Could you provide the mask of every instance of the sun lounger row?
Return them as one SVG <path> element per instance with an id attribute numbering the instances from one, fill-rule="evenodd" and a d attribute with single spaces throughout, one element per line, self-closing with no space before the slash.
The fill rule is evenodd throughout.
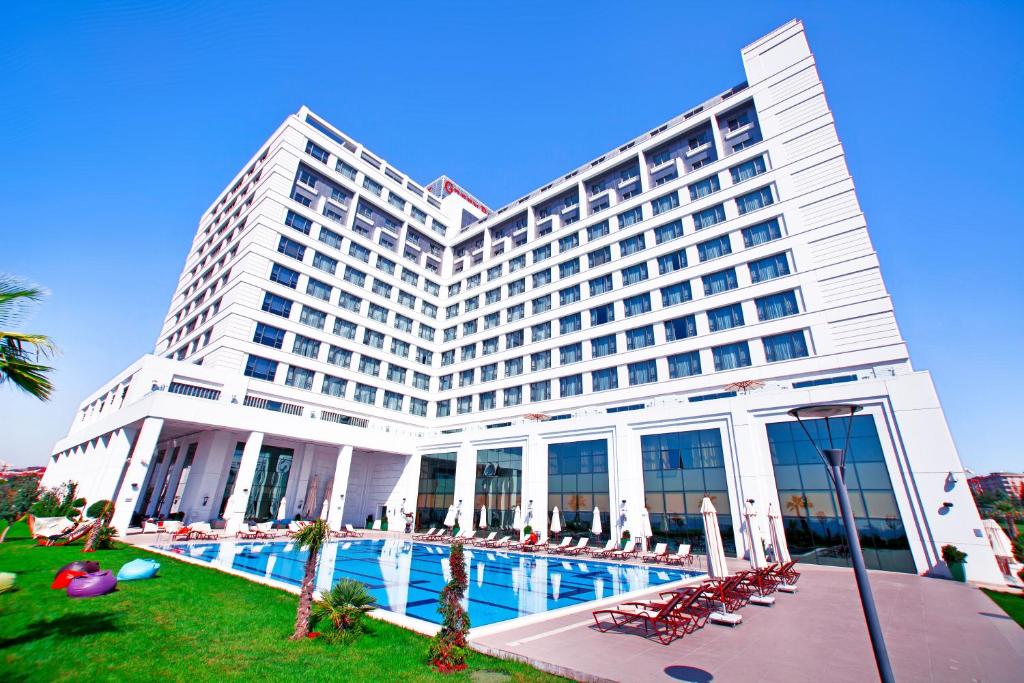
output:
<path id="1" fill-rule="evenodd" d="M 642 628 L 641 633 L 648 637 L 652 635 L 666 645 L 704 626 L 715 611 L 735 612 L 747 605 L 754 596 L 767 597 L 783 584 L 795 585 L 801 575 L 795 568 L 795 560 L 782 564 L 774 564 L 759 570 L 742 571 L 723 579 L 709 579 L 698 585 L 661 593 L 659 599 L 627 602 L 616 607 L 592 611 L 596 627 L 601 632 L 628 627 Z"/>

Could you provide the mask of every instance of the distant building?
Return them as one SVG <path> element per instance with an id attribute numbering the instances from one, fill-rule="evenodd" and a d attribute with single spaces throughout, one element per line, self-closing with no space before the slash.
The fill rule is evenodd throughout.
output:
<path id="1" fill-rule="evenodd" d="M 45 473 L 47 467 L 41 466 L 17 467 L 5 461 L 0 461 L 0 479 L 8 479 L 16 477 L 29 475 L 33 476 L 42 477 Z"/>
<path id="2" fill-rule="evenodd" d="M 1024 499 L 1024 473 L 1000 472 L 994 472 L 987 475 L 969 478 L 968 482 L 972 490 L 976 493 L 997 493 L 1002 492 L 1013 498 Z"/>

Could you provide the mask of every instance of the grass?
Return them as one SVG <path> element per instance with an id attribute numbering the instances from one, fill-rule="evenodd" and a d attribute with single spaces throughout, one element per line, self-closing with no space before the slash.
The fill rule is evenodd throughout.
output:
<path id="1" fill-rule="evenodd" d="M 83 556 L 81 542 L 60 549 L 34 546 L 23 523 L 14 527 L 0 548 L 0 571 L 17 573 L 17 590 L 0 595 L 0 668 L 6 681 L 60 681 L 245 680 L 462 681 L 481 670 L 507 673 L 513 681 L 561 681 L 523 664 L 471 653 L 466 671 L 449 677 L 434 673 L 426 662 L 428 638 L 376 619 L 367 619 L 367 632 L 350 645 L 333 645 L 320 638 L 296 643 L 288 640 L 294 624 L 297 596 L 217 571 L 158 556 L 162 568 L 157 579 L 122 583 L 114 593 L 91 599 L 72 599 L 49 587 L 57 568 L 78 559 L 94 559 L 115 572 L 128 559 L 155 556 L 127 545 Z"/>
<path id="2" fill-rule="evenodd" d="M 986 589 L 982 589 L 985 594 L 991 599 L 1009 616 L 1020 626 L 1024 629 L 1024 596 L 1019 593 L 1010 593 Z"/>

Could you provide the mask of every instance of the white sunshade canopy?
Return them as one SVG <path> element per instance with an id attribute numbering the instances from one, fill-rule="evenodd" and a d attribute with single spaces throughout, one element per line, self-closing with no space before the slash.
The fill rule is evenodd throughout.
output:
<path id="1" fill-rule="evenodd" d="M 761 535 L 759 528 L 758 514 L 752 503 L 746 502 L 744 506 L 744 514 L 750 563 L 753 569 L 760 569 L 766 566 L 767 562 L 764 551 Z"/>
<path id="2" fill-rule="evenodd" d="M 769 529 L 775 562 L 786 564 L 792 560 L 789 552 L 781 517 L 774 502 L 769 504 L 768 515 Z"/>
<path id="3" fill-rule="evenodd" d="M 707 547 L 708 571 L 711 578 L 725 578 L 729 574 L 725 556 L 723 544 L 717 518 L 717 512 L 709 497 L 704 497 L 701 507 Z"/>

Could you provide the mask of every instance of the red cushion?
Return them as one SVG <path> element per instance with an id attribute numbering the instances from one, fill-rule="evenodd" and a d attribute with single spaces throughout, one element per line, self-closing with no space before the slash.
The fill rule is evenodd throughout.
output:
<path id="1" fill-rule="evenodd" d="M 51 589 L 57 589 L 61 590 L 66 589 L 72 579 L 78 577 L 85 576 L 87 572 L 67 569 L 59 572 L 51 585 Z"/>

